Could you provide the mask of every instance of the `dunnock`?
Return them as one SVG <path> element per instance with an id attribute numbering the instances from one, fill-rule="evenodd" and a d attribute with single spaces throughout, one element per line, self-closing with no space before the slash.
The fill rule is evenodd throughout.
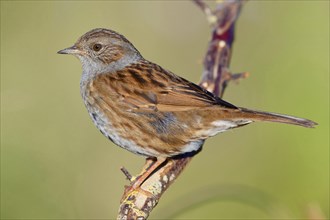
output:
<path id="1" fill-rule="evenodd" d="M 82 64 L 83 71 L 80 84 L 81 94 L 87 109 L 96 127 L 108 138 L 117 145 L 134 153 L 158 159 L 133 185 L 137 188 L 149 175 L 155 169 L 170 157 L 199 150 L 206 139 L 219 133 L 237 127 L 243 126 L 255 121 L 265 121 L 285 123 L 307 127 L 313 127 L 316 123 L 309 120 L 280 114 L 251 110 L 235 106 L 217 97 L 199 86 L 180 77 L 152 62 L 145 60 L 136 48 L 122 35 L 114 31 L 106 29 L 95 29 L 88 32 L 78 39 L 74 46 L 59 51 L 60 54 L 71 54 L 79 58 Z"/>

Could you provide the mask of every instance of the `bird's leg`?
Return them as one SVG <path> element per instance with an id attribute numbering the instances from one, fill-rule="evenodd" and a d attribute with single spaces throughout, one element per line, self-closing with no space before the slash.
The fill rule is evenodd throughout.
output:
<path id="1" fill-rule="evenodd" d="M 130 175 L 129 173 L 127 174 L 128 171 L 124 168 L 122 167 L 121 169 L 122 171 L 130 182 L 132 183 L 137 180 L 139 176 L 140 176 L 148 170 L 150 166 L 158 159 L 156 158 L 147 157 L 146 160 L 146 161 L 143 167 L 141 172 L 138 175 L 134 176 Z"/>
<path id="2" fill-rule="evenodd" d="M 155 160 L 152 158 L 147 158 L 146 164 L 145 165 L 141 173 L 133 180 L 132 181 L 131 188 L 134 189 L 135 189 L 141 186 L 144 181 L 162 164 L 166 161 L 167 158 L 164 158 L 160 157 Z"/>
<path id="3" fill-rule="evenodd" d="M 166 158 L 146 158 L 146 163 L 143 168 L 142 172 L 136 177 L 131 177 L 130 179 L 131 185 L 129 186 L 125 186 L 125 192 L 121 200 L 121 203 L 126 199 L 130 197 L 127 195 L 134 195 L 137 193 L 142 192 L 150 196 L 151 193 L 142 189 L 140 187 L 146 179 L 148 179 L 152 173 L 166 161 Z"/>

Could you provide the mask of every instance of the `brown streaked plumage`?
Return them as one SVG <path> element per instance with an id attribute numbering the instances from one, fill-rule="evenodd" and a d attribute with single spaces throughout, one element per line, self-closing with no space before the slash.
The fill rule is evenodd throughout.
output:
<path id="1" fill-rule="evenodd" d="M 103 29 L 94 29 L 81 37 L 73 47 L 58 51 L 62 54 L 73 54 L 81 60 L 83 68 L 81 83 L 81 93 L 88 111 L 94 123 L 103 134 L 116 144 L 134 153 L 156 158 L 158 162 L 150 169 L 148 174 L 144 175 L 136 185 L 137 186 L 166 158 L 199 150 L 207 138 L 229 129 L 245 125 L 255 121 L 265 121 L 285 123 L 308 127 L 316 126 L 316 122 L 291 116 L 251 110 L 235 106 L 215 96 L 197 85 L 186 80 L 155 64 L 144 59 L 134 46 L 123 36 L 111 30 Z"/>

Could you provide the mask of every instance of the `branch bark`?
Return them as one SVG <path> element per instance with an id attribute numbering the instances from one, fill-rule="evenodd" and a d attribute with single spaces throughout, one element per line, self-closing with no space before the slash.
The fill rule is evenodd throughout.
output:
<path id="1" fill-rule="evenodd" d="M 247 73 L 232 74 L 229 70 L 229 66 L 232 50 L 232 46 L 234 39 L 234 32 L 235 24 L 240 12 L 242 6 L 245 0 L 226 0 L 217 4 L 213 12 L 210 7 L 202 0 L 192 0 L 196 5 L 201 8 L 210 24 L 212 28 L 212 36 L 208 46 L 208 49 L 204 59 L 204 70 L 202 74 L 202 79 L 199 85 L 221 97 L 222 96 L 229 81 L 247 77 Z M 160 168 L 155 172 L 136 190 L 131 190 L 130 186 L 126 186 L 121 202 L 117 219 L 147 219 L 149 215 L 158 202 L 162 195 L 176 179 L 194 156 L 192 153 L 178 157 L 168 159 L 167 163 Z M 122 170 L 128 179 L 131 179 L 131 176 L 126 169 L 122 168 Z M 147 159 L 145 167 L 147 167 L 149 163 Z"/>

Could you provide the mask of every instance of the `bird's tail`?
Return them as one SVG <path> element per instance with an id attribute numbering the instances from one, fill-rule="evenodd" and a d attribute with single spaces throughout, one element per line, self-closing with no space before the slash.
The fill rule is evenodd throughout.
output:
<path id="1" fill-rule="evenodd" d="M 267 112 L 252 110 L 244 108 L 239 108 L 243 114 L 244 117 L 253 121 L 265 121 L 283 123 L 296 125 L 305 127 L 310 128 L 312 128 L 317 125 L 317 123 L 313 121 L 306 119 L 300 118 L 293 116 L 286 115 L 275 113 Z"/>

